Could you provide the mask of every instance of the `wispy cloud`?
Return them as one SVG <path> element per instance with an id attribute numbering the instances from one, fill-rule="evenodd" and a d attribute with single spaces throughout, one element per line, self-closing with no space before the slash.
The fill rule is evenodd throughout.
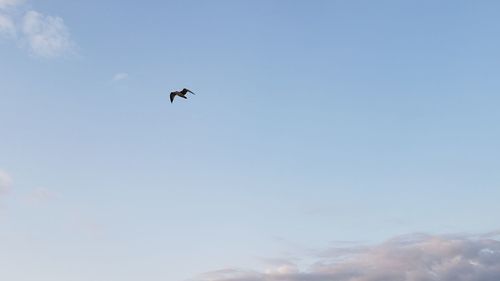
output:
<path id="1" fill-rule="evenodd" d="M 39 205 L 44 204 L 60 197 L 59 196 L 58 194 L 46 188 L 40 187 L 38 187 L 31 191 L 26 197 L 26 201 L 31 205 Z"/>
<path id="2" fill-rule="evenodd" d="M 14 36 L 16 32 L 16 28 L 14 23 L 12 19 L 8 16 L 3 14 L 0 14 L 0 35 L 3 35 Z"/>
<path id="3" fill-rule="evenodd" d="M 10 7 L 16 6 L 21 4 L 25 1 L 23 0 L 0 0 L 0 9 L 4 9 Z"/>
<path id="4" fill-rule="evenodd" d="M 17 0 L 0 0 L 0 35 L 6 35 L 10 37 L 14 36 L 16 32 L 16 26 L 14 21 L 12 17 L 10 8 L 18 5 L 23 1 Z"/>
<path id="5" fill-rule="evenodd" d="M 25 38 L 27 40 L 30 51 L 35 55 L 40 57 L 49 58 L 57 57 L 72 52 L 74 48 L 68 29 L 64 23 L 63 19 L 59 17 L 47 16 L 35 11 L 28 11 L 23 18 L 22 31 Z"/>
<path id="6" fill-rule="evenodd" d="M 121 72 L 123 73 L 117 73 L 114 75 L 112 80 L 116 82 L 119 81 L 127 79 L 129 76 L 129 74 L 127 73 Z"/>
<path id="7" fill-rule="evenodd" d="M 301 270 L 289 263 L 264 272 L 234 269 L 229 269 L 211 272 L 202 275 L 195 280 L 214 281 L 339 281 L 434 281 L 491 281 L 500 280 L 500 242 L 491 235 L 483 235 L 475 237 L 463 235 L 441 236 L 418 234 L 413 234 L 394 238 L 378 245 L 363 247 L 346 248 L 326 251 L 311 265 L 306 270 Z"/>
<path id="8" fill-rule="evenodd" d="M 0 196 L 1 196 L 9 191 L 13 182 L 12 177 L 6 172 L 0 169 Z"/>
<path id="9" fill-rule="evenodd" d="M 40 12 L 33 10 L 28 10 L 22 13 L 14 12 L 14 8 L 19 10 L 23 10 L 24 5 L 22 5 L 24 1 L 18 0 L 0 0 L 0 33 L 15 39 L 19 45 L 28 49 L 33 56 L 44 58 L 54 58 L 74 53 L 76 45 L 72 40 L 69 30 L 61 17 L 46 15 Z"/>

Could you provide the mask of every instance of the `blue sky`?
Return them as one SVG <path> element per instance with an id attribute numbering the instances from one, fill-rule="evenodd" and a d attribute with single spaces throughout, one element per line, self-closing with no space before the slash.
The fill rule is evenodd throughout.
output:
<path id="1" fill-rule="evenodd" d="M 203 272 L 231 267 L 252 268 L 265 267 L 267 258 L 296 257 L 339 241 L 379 242 L 404 233 L 485 233 L 499 228 L 500 168 L 498 95 L 500 70 L 498 29 L 500 4 L 495 1 L 77 1 L 48 0 L 34 1 L 0 0 L 0 248 L 1 275 L 12 281 L 145 280 L 185 280 Z M 187 86 L 198 95 L 170 104 L 167 93 Z"/>

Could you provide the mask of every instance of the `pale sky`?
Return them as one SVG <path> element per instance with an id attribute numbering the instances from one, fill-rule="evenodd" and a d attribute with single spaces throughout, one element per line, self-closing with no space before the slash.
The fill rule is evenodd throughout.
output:
<path id="1" fill-rule="evenodd" d="M 345 244 L 351 253 L 359 245 L 379 245 L 362 252 L 368 261 L 376 261 L 380 251 L 400 251 L 400 243 L 379 244 L 402 235 L 417 233 L 418 249 L 430 255 L 429 248 L 447 249 L 452 244 L 477 249 L 481 258 L 470 258 L 470 264 L 482 264 L 484 253 L 495 253 L 495 270 L 466 280 L 473 281 L 500 280 L 500 248 L 482 240 L 500 228 L 500 112 L 499 1 L 357 1 L 247 1 L 126 1 L 0 0 L 0 279 L 12 281 L 111 281 L 204 279 L 262 281 L 277 274 L 312 273 L 309 279 L 299 274 L 294 280 L 317 280 L 318 267 L 301 268 L 324 251 Z M 170 104 L 168 93 L 186 87 L 197 94 Z M 348 268 L 365 266 L 357 260 L 327 271 L 332 281 Z M 233 276 L 202 275 L 216 270 L 232 274 L 235 268 L 243 271 Z M 450 271 L 438 271 L 443 280 L 454 280 Z M 453 246 L 453 250 L 431 254 L 455 253 L 463 248 Z M 413 271 L 394 264 L 399 271 Z M 362 276 L 376 273 L 359 271 Z"/>

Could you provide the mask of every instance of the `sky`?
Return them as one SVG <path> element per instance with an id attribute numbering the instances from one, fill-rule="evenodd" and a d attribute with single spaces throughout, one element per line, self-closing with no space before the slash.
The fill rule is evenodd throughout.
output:
<path id="1" fill-rule="evenodd" d="M 428 280 L 490 281 L 500 279 L 499 213 L 500 173 L 499 48 L 499 1 L 387 1 L 324 1 L 246 0 L 126 1 L 0 0 L 0 250 L 0 278 L 11 281 L 110 281 L 157 280 L 252 281 L 283 280 L 318 281 Z M 170 103 L 169 92 L 186 87 L 197 93 Z"/>

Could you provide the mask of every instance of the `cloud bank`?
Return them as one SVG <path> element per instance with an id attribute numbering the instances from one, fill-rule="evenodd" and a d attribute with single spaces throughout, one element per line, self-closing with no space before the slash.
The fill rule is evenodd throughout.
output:
<path id="1" fill-rule="evenodd" d="M 22 3 L 25 1 L 17 0 L 0 0 L 0 35 L 7 35 L 7 37 L 13 38 L 19 45 L 27 48 L 33 56 L 44 58 L 54 58 L 73 53 L 76 46 L 71 39 L 70 33 L 62 18 L 58 17 L 45 15 L 37 11 L 31 10 L 24 12 L 22 17 L 17 16 L 19 13 L 14 11 L 17 9 L 22 9 Z"/>
<path id="2" fill-rule="evenodd" d="M 305 270 L 299 270 L 299 267 L 288 264 L 263 272 L 234 269 L 228 269 L 206 273 L 195 279 L 201 281 L 496 281 L 500 280 L 500 241 L 496 240 L 493 235 L 484 235 L 480 237 L 462 236 L 438 236 L 418 234 L 414 234 L 395 238 L 375 246 L 330 249 L 319 255 L 318 260 Z"/>

